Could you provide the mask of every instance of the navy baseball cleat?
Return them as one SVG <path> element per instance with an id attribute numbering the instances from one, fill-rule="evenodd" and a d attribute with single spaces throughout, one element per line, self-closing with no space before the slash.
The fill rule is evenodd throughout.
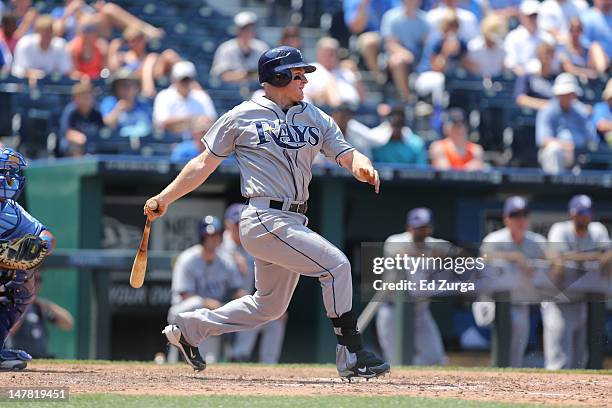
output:
<path id="1" fill-rule="evenodd" d="M 355 377 L 359 377 L 369 379 L 384 375 L 390 372 L 390 365 L 386 362 L 372 353 L 364 349 L 363 349 L 356 352 L 356 362 L 345 370 L 339 371 L 340 376 L 349 380 Z"/>
<path id="2" fill-rule="evenodd" d="M 190 345 L 184 338 L 178 326 L 176 325 L 167 325 L 162 332 L 168 340 L 169 344 L 177 348 L 181 353 L 186 362 L 196 371 L 203 371 L 206 367 L 206 363 L 201 356 L 197 347 Z"/>
<path id="3" fill-rule="evenodd" d="M 22 350 L 2 349 L 0 352 L 0 371 L 13 371 L 22 370 L 27 367 L 27 363 L 33 359 L 29 354 Z"/>

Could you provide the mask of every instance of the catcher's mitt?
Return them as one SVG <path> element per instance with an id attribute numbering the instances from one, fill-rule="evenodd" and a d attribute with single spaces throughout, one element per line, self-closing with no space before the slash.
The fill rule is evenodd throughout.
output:
<path id="1" fill-rule="evenodd" d="M 33 234 L 27 234 L 22 237 L 14 239 L 9 241 L 5 240 L 0 240 L 0 267 L 8 269 L 18 269 L 29 270 L 40 266 L 47 254 L 47 242 Z"/>

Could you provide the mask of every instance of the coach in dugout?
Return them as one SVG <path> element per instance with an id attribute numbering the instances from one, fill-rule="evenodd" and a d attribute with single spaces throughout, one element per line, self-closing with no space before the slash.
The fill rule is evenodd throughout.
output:
<path id="1" fill-rule="evenodd" d="M 511 273 L 514 285 L 511 291 L 511 324 L 510 353 L 510 367 L 519 367 L 523 365 L 524 354 L 528 343 L 529 331 L 529 301 L 537 300 L 532 278 L 534 273 L 533 260 L 545 258 L 545 251 L 546 239 L 541 235 L 528 230 L 529 224 L 529 210 L 526 199 L 519 196 L 512 196 L 505 201 L 503 209 L 503 216 L 504 228 L 490 233 L 483 240 L 481 247 L 481 252 L 492 264 L 501 268 L 507 273 Z"/>
<path id="2" fill-rule="evenodd" d="M 394 257 L 398 254 L 410 254 L 418 247 L 417 253 L 434 253 L 441 243 L 445 247 L 449 244 L 448 241 L 432 237 L 432 212 L 426 208 L 414 208 L 408 213 L 406 223 L 406 232 L 392 235 L 385 241 L 384 251 L 386 257 Z M 429 300 L 424 299 L 415 303 L 414 320 L 414 344 L 415 352 L 412 364 L 417 365 L 447 365 L 447 360 L 441 335 L 429 308 Z M 395 357 L 396 343 L 396 323 L 397 316 L 394 304 L 388 302 L 381 305 L 376 316 L 376 326 L 379 342 L 385 358 L 393 363 L 400 364 Z M 422 273 L 427 271 L 418 271 Z"/>
<path id="3" fill-rule="evenodd" d="M 551 227 L 548 234 L 548 239 L 551 251 L 556 254 L 555 258 L 564 261 L 561 269 L 552 268 L 553 276 L 557 283 L 563 282 L 563 286 L 567 287 L 571 283 L 571 279 L 567 279 L 572 270 L 581 274 L 591 268 L 601 268 L 601 264 L 592 264 L 599 256 L 599 249 L 610 248 L 610 239 L 608 231 L 602 223 L 592 221 L 592 202 L 589 196 L 583 195 L 576 195 L 569 201 L 569 210 L 570 220 L 555 223 Z M 587 359 L 587 302 L 572 302 L 564 303 L 542 302 L 541 306 L 543 326 L 545 369 L 553 370 L 586 367 Z M 585 258 L 590 254 L 594 256 L 590 259 Z"/>
<path id="4" fill-rule="evenodd" d="M 232 257 L 221 247 L 224 229 L 223 224 L 219 218 L 209 215 L 201 220 L 198 226 L 200 243 L 188 248 L 179 255 L 174 266 L 172 281 L 172 305 L 168 314 L 168 322 L 173 323 L 179 313 L 191 311 L 205 307 L 212 310 L 222 306 L 226 301 L 244 296 L 246 292 L 242 289 L 243 280 Z M 220 338 L 216 337 L 208 339 L 200 344 L 199 349 L 200 353 L 207 362 L 218 361 L 220 356 Z M 168 361 L 174 360 L 169 356 Z"/>

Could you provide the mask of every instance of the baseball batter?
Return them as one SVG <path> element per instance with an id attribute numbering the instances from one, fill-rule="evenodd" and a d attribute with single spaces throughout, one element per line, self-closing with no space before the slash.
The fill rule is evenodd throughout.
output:
<path id="1" fill-rule="evenodd" d="M 320 152 L 351 172 L 357 180 L 371 184 L 378 193 L 380 183 L 378 174 L 369 159 L 348 144 L 332 119 L 314 106 L 303 102 L 303 88 L 308 81 L 305 74 L 315 71 L 315 66 L 304 63 L 301 52 L 295 48 L 283 46 L 269 50 L 260 57 L 258 73 L 265 94 L 242 103 L 219 118 L 202 139 L 206 148 L 204 152 L 189 162 L 173 182 L 153 198 L 159 207 L 146 205 L 144 210 L 151 221 L 162 215 L 173 202 L 202 184 L 227 156 L 234 152 L 241 174 L 241 193 L 249 202 L 242 212 L 239 226 L 242 245 L 255 259 L 256 293 L 230 302 L 215 310 L 204 309 L 178 314 L 175 325 L 168 325 L 163 332 L 171 344 L 179 349 L 189 364 L 196 370 L 204 369 L 205 365 L 195 346 L 208 337 L 253 328 L 280 317 L 285 313 L 300 275 L 313 276 L 320 280 L 326 312 L 332 323 L 337 338 L 336 363 L 339 375 L 344 378 L 359 377 L 372 378 L 390 371 L 390 365 L 363 348 L 352 306 L 351 268 L 347 257 L 327 240 L 307 227 L 308 220 L 306 216 L 309 183 L 312 177 L 311 168 L 315 156 Z"/>
<path id="2" fill-rule="evenodd" d="M 481 253 L 486 255 L 490 261 L 512 274 L 515 284 L 511 296 L 512 300 L 511 312 L 510 367 L 522 367 L 529 336 L 529 304 L 526 299 L 534 292 L 532 280 L 533 269 L 527 264 L 527 260 L 544 259 L 546 239 L 541 235 L 528 230 L 529 224 L 529 210 L 527 202 L 522 196 L 512 196 L 505 201 L 503 209 L 503 220 L 505 227 L 489 234 L 484 238 L 481 247 Z M 533 300 L 537 299 L 537 295 L 533 295 Z"/>
<path id="3" fill-rule="evenodd" d="M 2 148 L 0 155 L 0 239 L 13 241 L 28 234 L 36 236 L 34 244 L 46 247 L 48 253 L 52 252 L 55 241 L 52 233 L 43 225 L 24 210 L 16 201 L 22 191 L 25 181 L 22 171 L 26 166 L 25 160 L 21 154 L 9 148 Z M 32 358 L 27 352 L 20 350 L 3 349 L 4 343 L 11 329 L 22 315 L 30 303 L 34 301 L 35 284 L 32 270 L 0 268 L 0 370 L 19 370 L 24 369 Z M 34 253 L 34 247 L 16 249 L 20 253 Z"/>
<path id="4" fill-rule="evenodd" d="M 413 365 L 446 365 L 447 361 L 441 336 L 429 307 L 429 301 L 424 300 L 415 303 L 414 320 L 414 344 L 415 352 L 413 360 Z M 447 241 L 431 237 L 432 231 L 432 220 L 431 211 L 426 208 L 415 208 L 408 213 L 406 223 L 406 231 L 402 233 L 391 235 L 385 242 L 384 252 L 386 257 L 393 257 L 401 251 L 401 244 L 406 243 L 418 245 L 426 244 L 449 243 Z M 379 341 L 384 357 L 393 363 L 402 363 L 394 358 L 396 347 L 396 311 L 393 303 L 385 303 L 379 307 L 376 319 L 376 325 Z M 425 249 L 419 252 L 424 253 Z M 413 251 L 408 250 L 404 253 Z"/>
<path id="5" fill-rule="evenodd" d="M 586 337 L 587 333 L 587 304 L 583 302 L 563 303 L 542 302 L 541 308 L 543 325 L 545 368 L 553 370 L 571 368 L 585 368 L 587 361 Z M 570 252 L 596 250 L 599 246 L 606 245 L 610 242 L 608 231 L 602 223 L 592 221 L 592 201 L 587 195 L 576 195 L 569 201 L 569 208 L 570 220 L 556 223 L 551 226 L 548 236 L 551 250 L 566 255 Z M 572 267 L 580 267 L 572 262 L 565 265 Z"/>

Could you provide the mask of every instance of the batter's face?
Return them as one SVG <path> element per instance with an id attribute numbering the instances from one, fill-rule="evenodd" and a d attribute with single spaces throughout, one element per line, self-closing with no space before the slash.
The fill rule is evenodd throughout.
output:
<path id="1" fill-rule="evenodd" d="M 305 75 L 305 70 L 302 68 L 291 68 L 292 80 L 288 85 L 283 88 L 285 94 L 293 103 L 297 102 L 302 101 L 304 97 L 303 88 L 308 82 Z"/>

